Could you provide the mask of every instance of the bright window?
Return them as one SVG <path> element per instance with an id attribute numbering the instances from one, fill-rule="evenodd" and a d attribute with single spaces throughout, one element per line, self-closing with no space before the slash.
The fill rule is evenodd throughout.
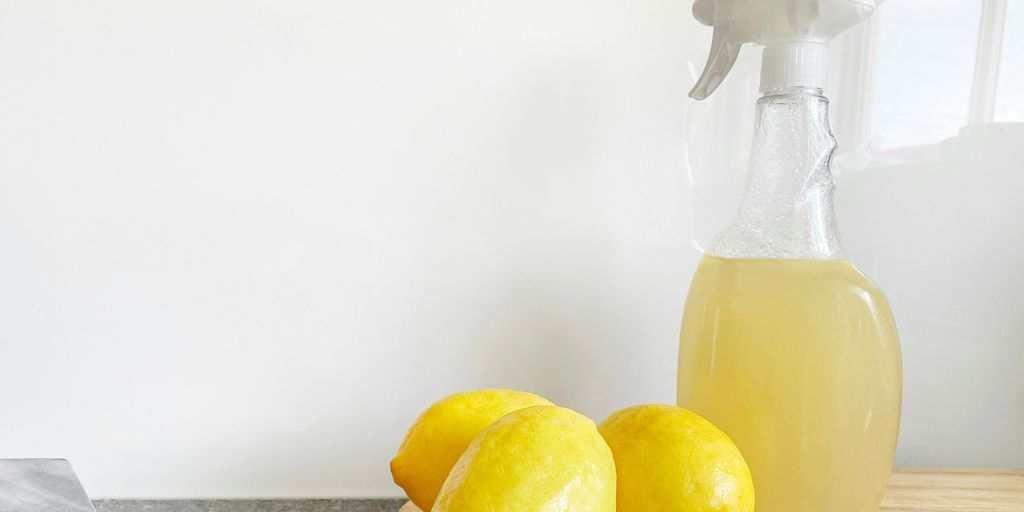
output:
<path id="1" fill-rule="evenodd" d="M 859 122 L 867 128 L 859 138 L 868 137 L 868 148 L 890 150 L 933 145 L 955 135 L 966 124 L 1006 121 L 1024 122 L 1024 0 L 890 0 L 881 4 L 874 22 L 873 41 L 864 40 L 861 44 L 865 63 L 872 72 L 864 73 L 861 86 L 870 90 L 870 94 L 862 95 L 859 103 L 869 107 L 860 109 L 863 117 Z M 858 111 L 852 104 L 847 111 Z"/>
<path id="2" fill-rule="evenodd" d="M 982 9 L 981 0 L 893 0 L 882 4 L 878 12 L 877 49 L 873 103 L 871 115 L 874 144 L 879 150 L 933 144 L 956 134 L 969 121 L 972 92 L 972 78 L 974 74 Z"/>
<path id="3" fill-rule="evenodd" d="M 1009 0 L 1006 10 L 1005 25 L 1003 31 L 1003 38 L 994 116 L 995 121 L 1007 121 L 1024 122 L 1024 0 Z"/>

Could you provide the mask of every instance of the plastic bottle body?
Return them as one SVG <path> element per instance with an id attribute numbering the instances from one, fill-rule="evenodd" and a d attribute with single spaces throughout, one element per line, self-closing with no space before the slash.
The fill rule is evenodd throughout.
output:
<path id="1" fill-rule="evenodd" d="M 752 470 L 758 512 L 874 512 L 887 482 L 896 445 L 900 411 L 901 373 L 899 344 L 890 308 L 884 294 L 846 260 L 742 260 L 707 256 L 701 263 L 689 292 L 681 335 L 678 404 L 706 417 L 734 439 Z"/>

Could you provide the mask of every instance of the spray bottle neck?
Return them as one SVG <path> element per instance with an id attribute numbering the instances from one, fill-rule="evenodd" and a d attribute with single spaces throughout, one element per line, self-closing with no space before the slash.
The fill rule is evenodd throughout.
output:
<path id="1" fill-rule="evenodd" d="M 713 255 L 730 258 L 827 260 L 843 258 L 833 206 L 833 183 L 830 165 L 836 142 L 829 125 L 828 102 L 818 87 L 778 87 L 769 90 L 758 102 L 754 138 L 745 190 L 736 223 L 716 238 L 709 251 Z"/>

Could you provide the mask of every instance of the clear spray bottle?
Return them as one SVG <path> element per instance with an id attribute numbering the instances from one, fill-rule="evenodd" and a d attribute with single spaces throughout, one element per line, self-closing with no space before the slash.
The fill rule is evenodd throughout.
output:
<path id="1" fill-rule="evenodd" d="M 837 144 L 829 126 L 826 90 L 828 43 L 841 32 L 871 15 L 876 3 L 871 0 L 698 0 L 693 7 L 697 19 L 715 28 L 709 63 L 690 95 L 700 100 L 712 93 L 731 68 L 743 43 L 764 44 L 760 90 L 763 96 L 756 105 L 756 127 L 745 190 L 735 223 L 714 240 L 694 275 L 684 312 L 679 357 L 678 404 L 706 417 L 732 437 L 751 466 L 758 512 L 875 512 L 889 476 L 898 434 L 902 378 L 898 336 L 887 299 L 880 289 L 845 259 L 836 223 L 830 160 Z"/>

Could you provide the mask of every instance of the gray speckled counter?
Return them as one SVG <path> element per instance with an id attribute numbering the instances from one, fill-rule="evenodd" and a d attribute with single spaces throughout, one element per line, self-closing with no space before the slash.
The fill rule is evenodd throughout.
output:
<path id="1" fill-rule="evenodd" d="M 195 500 L 102 500 L 90 501 L 67 460 L 59 459 L 0 459 L 0 512 L 397 512 L 406 501 L 396 499 L 368 500 L 314 499 L 269 499 Z"/>
<path id="2" fill-rule="evenodd" d="M 295 500 L 291 499 L 271 500 L 236 500 L 96 500 L 94 504 L 97 512 L 397 512 L 405 500 L 349 500 L 317 499 Z"/>

